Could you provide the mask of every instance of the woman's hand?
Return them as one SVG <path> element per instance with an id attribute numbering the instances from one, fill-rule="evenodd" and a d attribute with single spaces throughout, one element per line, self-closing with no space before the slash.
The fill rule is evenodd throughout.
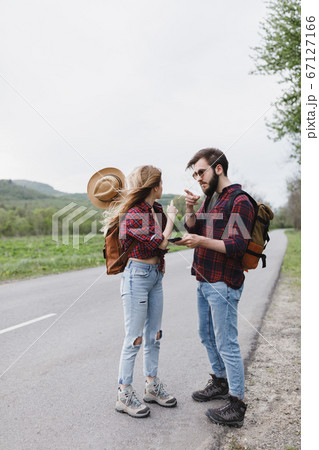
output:
<path id="1" fill-rule="evenodd" d="M 159 246 L 160 249 L 166 249 L 169 243 L 168 239 L 171 235 L 173 230 L 174 224 L 175 219 L 178 212 L 177 208 L 173 205 L 173 201 L 172 199 L 169 205 L 168 205 L 166 213 L 168 218 L 165 229 L 163 233 L 165 239 L 163 241 Z"/>
<path id="2" fill-rule="evenodd" d="M 177 208 L 173 205 L 173 200 L 171 200 L 171 201 L 167 208 L 167 215 L 169 219 L 173 222 L 175 221 L 176 216 L 178 212 Z"/>

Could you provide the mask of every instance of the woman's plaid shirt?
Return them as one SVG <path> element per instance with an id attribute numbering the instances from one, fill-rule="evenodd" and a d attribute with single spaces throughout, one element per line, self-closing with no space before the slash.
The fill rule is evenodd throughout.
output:
<path id="1" fill-rule="evenodd" d="M 128 211 L 121 220 L 120 229 L 120 238 L 125 251 L 130 245 L 134 239 L 138 240 L 138 244 L 129 255 L 129 257 L 140 259 L 148 259 L 156 256 L 160 256 L 159 270 L 163 271 L 164 265 L 164 256 L 167 251 L 158 248 L 164 239 L 164 236 L 162 232 L 165 228 L 167 221 L 161 204 L 154 202 L 153 206 L 158 223 L 154 219 L 151 205 L 144 201 L 137 204 Z"/>
<path id="2" fill-rule="evenodd" d="M 210 198 L 207 198 L 196 214 L 196 224 L 192 227 L 185 226 L 188 232 L 214 239 L 223 239 L 226 249 L 226 254 L 209 249 L 200 247 L 195 249 L 194 253 L 194 257 L 191 274 L 199 281 L 212 283 L 220 281 L 224 282 L 233 289 L 239 289 L 244 281 L 243 266 L 242 268 L 241 260 L 246 250 L 249 240 L 249 236 L 251 232 L 254 218 L 254 209 L 247 196 L 243 195 L 236 197 L 231 214 L 231 220 L 225 213 L 227 203 L 232 192 L 241 189 L 241 185 L 237 184 L 233 184 L 224 188 L 213 208 L 209 211 L 205 211 L 205 206 L 209 204 Z"/>

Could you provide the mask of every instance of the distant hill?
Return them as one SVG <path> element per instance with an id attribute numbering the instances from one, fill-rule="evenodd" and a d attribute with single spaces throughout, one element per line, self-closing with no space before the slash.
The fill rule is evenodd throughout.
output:
<path id="1" fill-rule="evenodd" d="M 53 187 L 47 184 L 26 180 L 12 180 L 13 183 L 39 192 L 49 195 L 59 196 L 64 195 L 64 193 L 60 191 L 55 190 Z"/>
<path id="2" fill-rule="evenodd" d="M 26 180 L 0 180 L 0 208 L 10 209 L 18 207 L 22 207 L 32 210 L 38 208 L 45 208 L 52 207 L 56 209 L 62 208 L 68 204 L 74 202 L 81 206 L 93 207 L 88 198 L 86 193 L 67 193 L 55 190 L 53 187 L 47 184 Z M 160 201 L 163 206 L 167 206 L 169 203 L 176 195 L 172 194 L 164 194 Z"/>
<path id="3" fill-rule="evenodd" d="M 23 207 L 29 209 L 54 207 L 52 208 L 59 209 L 72 202 L 76 202 L 77 204 L 89 207 L 92 206 L 88 198 L 86 193 L 80 194 L 70 194 L 57 191 L 49 185 L 41 183 L 25 180 L 0 180 L 0 207 L 7 209 L 11 209 L 17 207 Z"/>
<path id="4" fill-rule="evenodd" d="M 32 200 L 41 198 L 46 198 L 49 196 L 42 192 L 22 186 L 16 184 L 11 180 L 0 180 L 0 189 L 1 203 L 14 200 Z"/>

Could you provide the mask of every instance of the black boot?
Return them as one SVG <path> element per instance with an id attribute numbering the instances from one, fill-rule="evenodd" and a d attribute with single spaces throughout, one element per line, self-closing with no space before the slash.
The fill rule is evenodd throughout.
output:
<path id="1" fill-rule="evenodd" d="M 225 378 L 217 378 L 214 374 L 210 374 L 212 378 L 208 381 L 204 389 L 197 391 L 193 392 L 192 397 L 195 401 L 203 402 L 215 399 L 223 399 L 228 398 L 228 393 L 229 389 L 227 379 Z"/>
<path id="2" fill-rule="evenodd" d="M 243 425 L 245 413 L 247 406 L 244 402 L 240 400 L 236 397 L 229 395 L 229 402 L 224 406 L 220 408 L 214 409 L 208 409 L 205 414 L 211 421 L 217 424 L 232 426 L 239 428 Z"/>

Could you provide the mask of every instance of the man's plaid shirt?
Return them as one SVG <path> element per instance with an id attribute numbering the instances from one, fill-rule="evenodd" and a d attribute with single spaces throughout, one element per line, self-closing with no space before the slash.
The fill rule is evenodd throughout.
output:
<path id="1" fill-rule="evenodd" d="M 148 259 L 156 256 L 160 256 L 159 270 L 162 271 L 164 267 L 164 256 L 167 250 L 159 249 L 158 247 L 164 239 L 164 236 L 162 232 L 165 228 L 167 221 L 161 204 L 154 202 L 153 206 L 158 223 L 154 219 L 151 205 L 144 201 L 137 204 L 128 211 L 126 215 L 122 218 L 120 228 L 120 238 L 125 251 L 130 245 L 134 239 L 138 240 L 138 244 L 129 255 L 129 257 L 140 259 Z"/>
<path id="2" fill-rule="evenodd" d="M 242 268 L 241 260 L 246 250 L 249 240 L 242 232 L 243 228 L 239 226 L 242 222 L 250 235 L 254 218 L 254 209 L 246 195 L 240 195 L 235 199 L 231 213 L 232 217 L 228 230 L 226 229 L 229 218 L 225 212 L 230 195 L 233 191 L 241 189 L 241 185 L 237 184 L 233 184 L 224 188 L 213 208 L 209 211 L 205 211 L 205 206 L 209 204 L 210 198 L 206 197 L 206 199 L 196 214 L 196 221 L 194 227 L 188 227 L 185 223 L 185 227 L 189 233 L 196 234 L 214 239 L 223 239 L 226 249 L 226 254 L 209 249 L 200 247 L 195 249 L 192 270 L 192 275 L 196 275 L 196 279 L 199 281 L 214 283 L 220 281 L 224 282 L 233 289 L 239 289 L 244 281 L 243 266 Z"/>

